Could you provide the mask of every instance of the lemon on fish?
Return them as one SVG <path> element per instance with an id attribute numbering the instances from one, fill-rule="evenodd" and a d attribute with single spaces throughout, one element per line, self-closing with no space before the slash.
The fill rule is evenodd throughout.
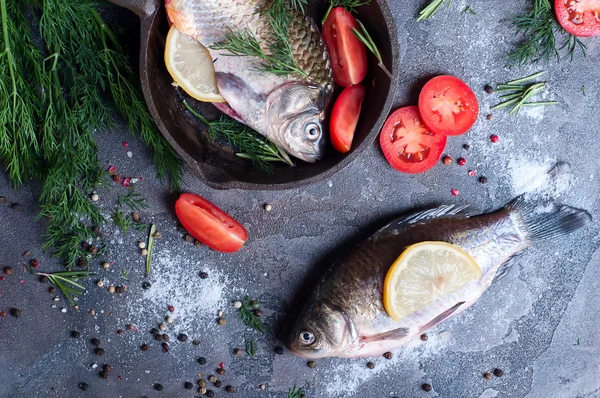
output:
<path id="1" fill-rule="evenodd" d="M 183 34 L 173 25 L 170 29 L 167 38 L 165 48 L 165 61 L 167 69 L 176 83 L 188 94 L 192 97 L 200 101 L 207 102 L 225 102 L 225 100 L 220 94 L 217 85 L 212 57 L 207 49 L 192 37 Z"/>
<path id="2" fill-rule="evenodd" d="M 481 278 L 482 270 L 475 260 L 465 251 L 460 247 L 444 242 L 423 242 L 407 247 L 389 269 L 385 278 L 383 296 L 384 306 L 388 314 L 394 321 L 398 321 L 404 317 L 422 309 L 437 299 L 453 294 L 460 290 L 471 281 Z"/>

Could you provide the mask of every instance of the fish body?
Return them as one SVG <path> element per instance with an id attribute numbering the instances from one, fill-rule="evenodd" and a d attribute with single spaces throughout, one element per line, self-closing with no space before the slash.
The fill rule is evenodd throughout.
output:
<path id="1" fill-rule="evenodd" d="M 592 219 L 587 212 L 565 206 L 557 213 L 541 218 L 523 200 L 519 199 L 497 212 L 468 218 L 460 209 L 449 206 L 433 209 L 398 219 L 383 228 L 353 251 L 341 262 L 331 267 L 315 290 L 291 332 L 287 344 L 291 351 L 298 355 L 310 358 L 377 356 L 406 344 L 442 321 L 458 314 L 474 304 L 491 284 L 506 274 L 510 268 L 510 259 L 530 246 L 534 241 L 564 234 L 581 227 Z M 437 299 L 421 310 L 408 315 L 396 323 L 386 313 L 383 302 L 383 286 L 385 277 L 390 267 L 407 246 L 424 241 L 442 241 L 461 247 L 473 257 L 482 269 L 482 278 L 469 283 L 456 293 Z"/>
<path id="2" fill-rule="evenodd" d="M 213 59 L 219 92 L 227 100 L 227 105 L 215 104 L 223 112 L 248 125 L 292 155 L 308 162 L 314 162 L 324 155 L 325 141 L 322 124 L 325 118 L 325 111 L 329 104 L 333 88 L 332 68 L 326 48 L 314 21 L 297 10 L 288 10 L 291 14 L 288 35 L 292 54 L 296 64 L 307 76 L 298 73 L 285 75 L 276 74 L 264 70 L 263 60 L 253 56 L 233 56 L 225 50 L 217 50 L 210 48 L 226 40 L 227 32 L 248 32 L 255 36 L 264 53 L 271 54 L 270 44 L 274 42 L 275 35 L 269 17 L 262 12 L 271 4 L 271 0 L 166 0 L 166 7 L 170 21 L 184 34 L 194 38 L 209 50 Z"/>

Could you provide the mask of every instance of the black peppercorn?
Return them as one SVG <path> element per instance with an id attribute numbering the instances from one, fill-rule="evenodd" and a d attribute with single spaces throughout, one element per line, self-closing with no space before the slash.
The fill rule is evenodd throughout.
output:
<path id="1" fill-rule="evenodd" d="M 43 275 L 42 274 L 39 278 L 40 283 L 46 283 L 50 280 L 49 279 L 47 276 Z"/>
<path id="2" fill-rule="evenodd" d="M 10 205 L 12 206 L 11 207 L 14 211 L 18 212 L 22 210 L 22 205 L 21 205 L 18 203 L 14 203 Z"/>
<path id="3" fill-rule="evenodd" d="M 275 349 L 275 353 L 278 355 L 283 355 L 284 351 L 282 347 L 280 346 L 276 346 Z"/>
<path id="4" fill-rule="evenodd" d="M 220 380 L 216 380 L 214 383 L 215 387 L 217 388 L 221 388 L 222 385 L 222 381 Z"/>
<path id="5" fill-rule="evenodd" d="M 21 316 L 21 310 L 20 310 L 17 308 L 11 308 L 10 311 L 10 313 L 13 317 L 18 318 Z"/>
<path id="6" fill-rule="evenodd" d="M 427 341 L 428 339 L 428 335 L 426 334 L 422 334 L 420 337 L 421 340 L 423 341 Z"/>
<path id="7" fill-rule="evenodd" d="M 209 275 L 207 274 L 209 273 L 204 272 L 200 272 L 199 275 L 201 279 L 207 279 Z"/>
<path id="8" fill-rule="evenodd" d="M 103 367 L 103 369 L 104 371 L 109 373 L 113 370 L 111 365 L 107 364 L 106 363 Z"/>
<path id="9" fill-rule="evenodd" d="M 170 338 L 169 335 L 165 333 L 165 334 L 162 335 L 162 337 L 165 342 L 169 342 Z"/>
<path id="10" fill-rule="evenodd" d="M 485 177 L 480 177 L 479 182 L 482 184 L 486 184 L 488 181 L 489 180 Z"/>
<path id="11" fill-rule="evenodd" d="M 102 371 L 101 370 L 100 375 L 103 379 L 108 379 L 109 375 L 108 372 L 104 371 Z"/>
<path id="12" fill-rule="evenodd" d="M 184 342 L 188 340 L 188 336 L 187 335 L 182 333 L 177 336 L 177 339 L 182 342 Z"/>
<path id="13" fill-rule="evenodd" d="M 56 289 L 52 286 L 48 288 L 48 292 L 51 294 L 55 294 L 56 293 Z"/>
<path id="14" fill-rule="evenodd" d="M 430 392 L 432 390 L 432 386 L 430 384 L 424 383 L 426 384 L 422 384 L 422 389 L 427 392 Z"/>
<path id="15" fill-rule="evenodd" d="M 154 389 L 158 391 L 162 391 L 164 388 L 162 384 L 157 383 L 154 385 Z"/>
<path id="16" fill-rule="evenodd" d="M 100 347 L 101 343 L 101 341 L 97 338 L 92 338 L 91 340 L 91 344 L 96 347 Z"/>
<path id="17" fill-rule="evenodd" d="M 71 337 L 75 339 L 81 338 L 80 337 L 80 333 L 78 331 L 74 330 L 71 333 Z"/>
<path id="18" fill-rule="evenodd" d="M 193 383 L 186 381 L 184 384 L 184 388 L 188 390 L 191 390 L 193 387 Z"/>
<path id="19" fill-rule="evenodd" d="M 95 354 L 98 356 L 103 356 L 105 354 L 105 350 L 101 348 L 96 348 L 95 350 Z"/>
<path id="20" fill-rule="evenodd" d="M 225 369 L 221 368 L 218 368 L 216 371 L 216 373 L 222 376 L 225 375 Z"/>
<path id="21" fill-rule="evenodd" d="M 471 145 L 465 144 L 463 145 L 463 149 L 468 150 L 472 147 L 469 146 Z"/>
<path id="22" fill-rule="evenodd" d="M 185 234 L 184 236 L 184 240 L 187 242 L 191 242 L 190 243 L 194 241 L 194 237 L 193 236 L 189 234 Z"/>
<path id="23" fill-rule="evenodd" d="M 309 368 L 313 369 L 316 368 L 317 365 L 315 361 L 309 361 L 307 364 Z"/>
<path id="24" fill-rule="evenodd" d="M 125 286 L 119 285 L 118 287 L 117 285 L 115 289 L 116 293 L 120 294 L 124 293 L 126 289 Z"/>
<path id="25" fill-rule="evenodd" d="M 486 93 L 491 94 L 495 91 L 494 90 L 492 86 L 488 84 L 488 85 L 485 86 L 484 89 Z"/>
<path id="26" fill-rule="evenodd" d="M 200 345 L 200 341 L 198 340 L 194 340 L 193 339 L 192 344 L 196 346 Z"/>
<path id="27" fill-rule="evenodd" d="M 3 204 L 8 202 L 8 199 L 6 197 L 2 196 L 0 196 L 0 203 L 2 203 Z"/>
<path id="28" fill-rule="evenodd" d="M 5 267 L 4 269 L 4 273 L 7 275 L 12 275 L 14 273 L 14 269 L 11 267 Z"/>
<path id="29" fill-rule="evenodd" d="M 164 342 L 160 345 L 162 345 L 162 351 L 166 353 L 169 351 L 169 347 L 168 343 Z"/>
<path id="30" fill-rule="evenodd" d="M 389 360 L 392 359 L 393 355 L 391 352 L 387 352 L 383 354 L 384 358 Z"/>
<path id="31" fill-rule="evenodd" d="M 230 385 L 229 385 L 225 387 L 225 391 L 230 393 L 234 393 L 236 392 L 236 388 Z"/>
<path id="32" fill-rule="evenodd" d="M 152 284 L 151 283 L 146 281 L 142 283 L 142 288 L 146 290 L 151 288 Z"/>
<path id="33" fill-rule="evenodd" d="M 205 396 L 211 398 L 215 396 L 215 393 L 211 390 L 207 390 L 205 394 Z"/>
<path id="34" fill-rule="evenodd" d="M 89 387 L 87 383 L 83 383 L 83 382 L 79 384 L 79 388 L 84 391 L 87 391 Z"/>
<path id="35" fill-rule="evenodd" d="M 491 374 L 488 372 L 487 372 L 483 374 L 483 377 L 488 380 L 492 380 L 492 374 Z"/>
<path id="36" fill-rule="evenodd" d="M 373 362 L 369 362 L 368 361 L 367 366 L 369 369 L 373 369 L 375 368 L 375 364 Z"/>
<path id="37" fill-rule="evenodd" d="M 497 377 L 502 377 L 503 375 L 503 371 L 501 369 L 497 368 L 493 370 L 493 374 Z"/>
<path id="38" fill-rule="evenodd" d="M 201 365 L 205 365 L 207 363 L 207 359 L 205 357 L 202 357 L 198 358 L 197 362 Z"/>
<path id="39" fill-rule="evenodd" d="M 140 348 L 143 352 L 144 350 L 144 352 L 149 350 L 149 345 L 147 344 L 142 344 Z"/>
<path id="40" fill-rule="evenodd" d="M 115 332 L 119 335 L 123 335 L 124 334 L 124 330 L 122 329 L 120 329 Z"/>

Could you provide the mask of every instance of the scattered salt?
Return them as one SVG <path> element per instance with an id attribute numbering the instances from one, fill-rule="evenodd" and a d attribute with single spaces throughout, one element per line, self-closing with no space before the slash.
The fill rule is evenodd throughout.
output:
<path id="1" fill-rule="evenodd" d="M 127 155 L 130 159 L 131 158 L 133 157 L 133 153 L 131 151 L 127 151 Z"/>

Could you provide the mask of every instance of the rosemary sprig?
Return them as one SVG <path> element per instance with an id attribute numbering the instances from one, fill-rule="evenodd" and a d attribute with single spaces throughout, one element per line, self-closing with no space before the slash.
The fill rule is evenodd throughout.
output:
<path id="1" fill-rule="evenodd" d="M 111 213 L 111 218 L 117 227 L 122 230 L 123 234 L 126 235 L 129 230 L 135 226 L 135 223 L 131 217 L 123 212 L 123 211 L 120 207 L 116 209 Z"/>
<path id="2" fill-rule="evenodd" d="M 516 28 L 518 33 L 522 34 L 525 38 L 524 42 L 516 48 L 514 52 L 508 55 L 508 63 L 510 66 L 521 65 L 528 63 L 534 63 L 543 60 L 547 62 L 552 58 L 560 59 L 562 52 L 572 60 L 577 50 L 580 50 L 585 57 L 586 47 L 580 39 L 566 32 L 557 21 L 550 0 L 533 0 L 533 5 L 531 10 L 526 14 L 522 16 L 513 16 L 512 21 Z"/>
<path id="3" fill-rule="evenodd" d="M 224 115 L 217 120 L 213 121 L 208 120 L 198 113 L 184 100 L 183 103 L 188 111 L 208 127 L 208 134 L 214 140 L 220 135 L 227 139 L 228 143 L 239 151 L 236 155 L 242 158 L 251 160 L 255 166 L 266 173 L 272 173 L 273 167 L 271 162 L 283 162 L 293 167 L 293 163 L 285 151 L 279 148 L 274 144 L 261 136 L 249 127 L 238 122 Z"/>
<path id="4" fill-rule="evenodd" d="M 363 24 L 359 19 L 357 21 L 360 27 L 360 31 L 355 28 L 352 28 L 354 35 L 372 52 L 379 62 L 378 65 L 387 75 L 391 80 L 394 78 L 383 62 L 381 54 L 373 40 Z"/>
<path id="5" fill-rule="evenodd" d="M 73 307 L 75 304 L 71 294 L 78 295 L 85 292 L 86 288 L 76 281 L 87 278 L 94 274 L 89 271 L 61 271 L 63 272 L 47 273 L 37 272 L 36 275 L 46 276 L 51 283 L 58 287 Z"/>
<path id="6" fill-rule="evenodd" d="M 364 5 L 368 5 L 372 0 L 330 0 L 330 4 L 321 22 L 324 24 L 328 16 L 333 8 L 338 7 L 342 7 L 346 9 L 349 13 L 355 13 L 357 8 Z"/>
<path id="7" fill-rule="evenodd" d="M 265 331 L 265 327 L 260 318 L 254 312 L 254 310 L 259 309 L 259 303 L 255 300 L 251 300 L 248 296 L 242 301 L 242 305 L 239 310 L 240 317 L 245 325 L 262 333 L 266 332 Z"/>
<path id="8" fill-rule="evenodd" d="M 257 352 L 256 341 L 252 338 L 245 337 L 245 350 L 248 355 L 252 358 L 254 358 Z"/>
<path id="9" fill-rule="evenodd" d="M 119 195 L 118 198 L 119 205 L 124 204 L 130 208 L 135 211 L 140 211 L 149 207 L 144 197 L 136 192 L 132 184 L 132 186 L 126 195 Z"/>
<path id="10" fill-rule="evenodd" d="M 424 19 L 427 20 L 431 18 L 438 10 L 444 3 L 447 0 L 434 0 L 419 13 L 419 18 L 418 16 L 417 21 L 420 21 Z M 447 7 L 450 7 L 452 0 L 448 0 Z"/>
<path id="11" fill-rule="evenodd" d="M 121 270 L 119 274 L 123 279 L 128 280 L 129 280 L 129 271 L 123 270 Z"/>
<path id="12" fill-rule="evenodd" d="M 154 244 L 155 238 L 154 240 L 154 235 L 156 232 L 156 225 L 152 224 L 148 235 L 147 246 L 146 266 L 145 277 L 148 278 L 150 274 L 151 270 L 151 263 Z"/>
<path id="13" fill-rule="evenodd" d="M 542 82 L 527 84 L 522 83 L 527 83 L 545 74 L 545 70 L 526 77 L 514 80 L 504 84 L 499 84 L 494 92 L 509 92 L 498 97 L 504 101 L 499 104 L 491 108 L 495 110 L 501 109 L 512 106 L 510 114 L 518 114 L 522 106 L 545 106 L 559 104 L 555 101 L 549 101 L 527 102 L 531 97 L 543 90 L 546 86 L 546 82 Z"/>
<path id="14" fill-rule="evenodd" d="M 304 396 L 305 392 L 302 388 L 298 388 L 295 384 L 293 387 L 288 390 L 288 398 L 300 398 L 303 394 Z"/>

